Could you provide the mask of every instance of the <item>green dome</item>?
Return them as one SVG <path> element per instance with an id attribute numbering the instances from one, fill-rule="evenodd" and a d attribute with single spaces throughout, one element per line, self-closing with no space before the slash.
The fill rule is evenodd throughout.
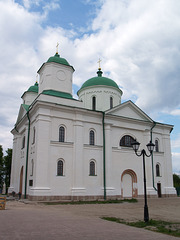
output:
<path id="1" fill-rule="evenodd" d="M 113 80 L 106 77 L 102 77 L 102 73 L 104 73 L 99 69 L 97 73 L 99 75 L 96 77 L 91 78 L 84 83 L 79 90 L 77 94 L 83 89 L 88 87 L 95 86 L 108 86 L 116 88 L 120 91 L 121 91 L 115 81 L 113 81 Z"/>
<path id="2" fill-rule="evenodd" d="M 56 54 L 48 59 L 47 64 L 49 62 L 53 62 L 65 65 L 70 66 L 66 59 L 60 57 L 60 56 L 57 52 Z"/>
<path id="3" fill-rule="evenodd" d="M 33 86 L 29 87 L 30 88 L 26 91 L 29 92 L 34 92 L 38 93 L 38 83 L 36 82 Z"/>

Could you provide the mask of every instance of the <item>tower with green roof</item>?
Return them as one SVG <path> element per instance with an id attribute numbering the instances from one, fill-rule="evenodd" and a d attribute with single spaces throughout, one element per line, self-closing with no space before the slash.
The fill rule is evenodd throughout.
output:
<path id="1" fill-rule="evenodd" d="M 114 107 L 120 104 L 121 102 L 122 91 L 121 90 L 116 83 L 116 82 L 109 78 L 105 77 L 102 76 L 103 72 L 102 72 L 100 67 L 99 67 L 97 72 L 97 76 L 89 79 L 83 84 L 77 93 L 79 97 L 79 98 L 83 103 L 85 108 L 95 110 L 104 111 Z"/>
<path id="2" fill-rule="evenodd" d="M 50 91 L 51 93 L 55 92 L 64 93 L 69 95 L 72 96 L 72 77 L 74 70 L 74 69 L 68 62 L 65 58 L 60 57 L 60 56 L 56 50 L 56 54 L 48 59 L 47 62 L 43 63 L 43 64 L 38 71 L 39 76 L 40 74 L 39 87 L 39 93 Z"/>
<path id="3" fill-rule="evenodd" d="M 38 95 L 38 90 L 39 92 L 38 87 L 39 89 L 37 81 L 34 85 L 29 87 L 27 91 L 25 91 L 21 97 L 23 100 L 23 104 L 30 105 L 31 105 L 31 104 L 35 99 Z"/>

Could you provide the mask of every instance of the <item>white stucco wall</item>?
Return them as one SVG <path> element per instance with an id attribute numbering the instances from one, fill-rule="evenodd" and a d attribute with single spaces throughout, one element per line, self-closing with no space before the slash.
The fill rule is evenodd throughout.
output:
<path id="1" fill-rule="evenodd" d="M 52 62 L 48 62 L 50 63 L 45 63 L 39 71 L 38 73 L 40 74 L 39 89 L 39 93 L 43 92 L 45 90 L 49 90 L 49 89 L 57 91 L 64 92 L 72 94 L 72 75 L 74 71 L 72 67 Z"/>

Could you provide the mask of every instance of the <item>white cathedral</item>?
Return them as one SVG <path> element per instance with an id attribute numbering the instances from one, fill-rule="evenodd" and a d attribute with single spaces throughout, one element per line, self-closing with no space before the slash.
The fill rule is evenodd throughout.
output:
<path id="1" fill-rule="evenodd" d="M 86 80 L 77 93 L 79 99 L 74 99 L 72 95 L 72 77 L 74 69 L 69 63 L 57 53 L 51 57 L 39 68 L 40 81 L 23 93 L 22 97 L 23 103 L 21 104 L 17 120 L 12 132 L 13 136 L 13 152 L 11 176 L 11 182 L 8 193 L 21 192 L 23 197 L 32 200 L 85 200 L 131 198 L 141 197 L 144 193 L 142 157 L 137 157 L 132 147 L 131 143 L 135 140 L 141 143 L 140 149 L 144 149 L 148 152 L 146 145 L 151 140 L 156 145 L 152 156 L 145 159 L 146 163 L 147 195 L 151 197 L 172 196 L 177 194 L 173 186 L 170 136 L 173 126 L 154 121 L 131 101 L 121 103 L 122 92 L 114 80 L 104 77 L 100 67 L 96 76 Z"/>

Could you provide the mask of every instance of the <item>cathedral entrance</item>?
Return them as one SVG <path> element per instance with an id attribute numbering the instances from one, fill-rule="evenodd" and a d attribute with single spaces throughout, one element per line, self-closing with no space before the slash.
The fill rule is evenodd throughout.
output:
<path id="1" fill-rule="evenodd" d="M 157 183 L 157 188 L 158 192 L 157 190 L 158 194 L 158 197 L 161 198 L 161 183 Z"/>
<path id="2" fill-rule="evenodd" d="M 23 166 L 22 166 L 20 174 L 20 181 L 19 188 L 19 192 L 22 194 L 23 180 Z"/>
<path id="3" fill-rule="evenodd" d="M 137 178 L 136 174 L 133 170 L 129 169 L 125 170 L 122 174 L 121 179 L 122 186 L 121 191 L 121 196 L 124 198 L 130 198 L 137 197 Z"/>
<path id="4" fill-rule="evenodd" d="M 132 198 L 132 178 L 129 174 L 125 174 L 123 177 L 123 198 Z"/>

